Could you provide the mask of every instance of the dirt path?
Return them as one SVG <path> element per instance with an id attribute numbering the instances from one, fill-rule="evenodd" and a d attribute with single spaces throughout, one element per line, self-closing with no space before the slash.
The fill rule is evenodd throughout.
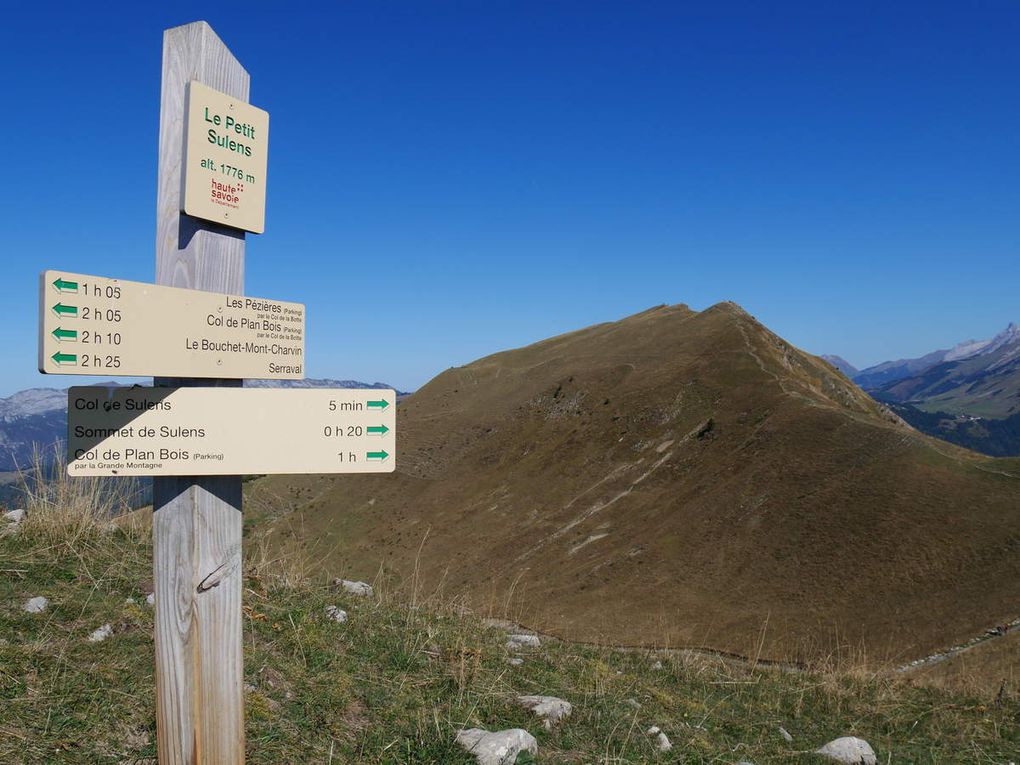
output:
<path id="1" fill-rule="evenodd" d="M 1003 638 L 1007 635 L 1020 630 L 1020 617 L 1008 623 L 986 631 L 980 636 L 973 638 L 967 642 L 913 661 L 905 665 L 897 667 L 892 671 L 898 673 L 906 673 L 937 664 L 992 641 Z"/>
<path id="2" fill-rule="evenodd" d="M 511 621 L 490 618 L 482 620 L 489 626 L 510 631 L 518 631 L 538 636 L 543 641 L 567 642 L 592 647 L 602 647 L 612 651 L 641 652 L 651 656 L 669 656 L 684 655 L 721 660 L 753 667 L 762 667 L 789 672 L 802 672 L 811 670 L 808 664 L 785 662 L 739 654 L 705 647 L 661 648 L 633 645 L 605 645 L 582 641 L 565 641 L 555 635 L 539 632 Z M 986 630 L 983 634 L 966 642 L 899 666 L 893 667 L 891 671 L 897 674 L 904 674 L 937 664 L 992 641 L 997 640 L 1020 630 L 1020 616 L 1009 623 Z"/>

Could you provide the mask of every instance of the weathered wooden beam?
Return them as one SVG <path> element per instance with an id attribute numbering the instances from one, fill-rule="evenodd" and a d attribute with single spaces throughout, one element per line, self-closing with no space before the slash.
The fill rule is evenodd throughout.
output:
<path id="1" fill-rule="evenodd" d="M 160 765 L 236 765 L 244 762 L 241 552 L 242 523 L 241 476 L 154 478 L 154 554 L 157 721 L 157 751 Z M 244 233 L 182 215 L 180 201 L 187 83 L 194 79 L 247 103 L 250 77 L 206 22 L 194 22 L 164 32 L 157 204 L 156 279 L 158 284 L 244 295 Z M 156 380 L 157 385 L 200 386 L 241 386 L 241 380 Z"/>

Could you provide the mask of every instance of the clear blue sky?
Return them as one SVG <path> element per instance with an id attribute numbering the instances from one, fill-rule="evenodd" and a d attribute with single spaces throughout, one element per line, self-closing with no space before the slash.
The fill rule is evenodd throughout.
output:
<path id="1" fill-rule="evenodd" d="M 266 234 L 247 238 L 247 293 L 308 304 L 308 375 L 356 378 L 414 389 L 445 368 L 497 351 L 664 303 L 684 302 L 699 309 L 728 298 L 806 351 L 838 353 L 860 366 L 993 334 L 1020 315 L 1020 44 L 1020 5 L 1012 0 L 949 3 L 407 2 L 260 3 L 7 3 L 0 35 L 6 107 L 0 113 L 0 255 L 8 326 L 0 352 L 0 396 L 28 386 L 71 384 L 75 379 L 36 373 L 36 279 L 40 269 L 55 268 L 142 281 L 153 280 L 156 152 L 162 29 L 205 18 L 252 74 L 252 101 L 272 114 Z"/>

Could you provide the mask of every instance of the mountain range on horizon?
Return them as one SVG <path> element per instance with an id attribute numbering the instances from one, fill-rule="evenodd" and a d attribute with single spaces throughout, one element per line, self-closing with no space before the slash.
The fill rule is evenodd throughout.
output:
<path id="1" fill-rule="evenodd" d="M 968 340 L 918 357 L 885 362 L 859 371 L 839 356 L 822 356 L 877 400 L 886 404 L 904 419 L 919 430 L 959 445 L 994 456 L 1020 456 L 1020 326 L 1012 322 L 1001 332 L 988 340 Z"/>
<path id="2" fill-rule="evenodd" d="M 1020 352 L 1020 327 L 1011 321 L 1005 329 L 990 339 L 982 340 L 972 339 L 960 342 L 949 348 L 936 350 L 915 358 L 905 358 L 887 361 L 859 370 L 840 356 L 834 355 L 821 355 L 825 360 L 830 362 L 864 389 L 871 390 L 879 389 L 903 379 L 919 374 L 939 364 L 957 362 L 978 356 L 989 356 L 1004 348 L 1010 350 L 1014 359 Z"/>

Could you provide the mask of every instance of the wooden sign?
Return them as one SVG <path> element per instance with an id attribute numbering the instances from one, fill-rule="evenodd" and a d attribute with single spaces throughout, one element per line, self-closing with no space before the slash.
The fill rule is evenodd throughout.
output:
<path id="1" fill-rule="evenodd" d="M 68 473 L 73 476 L 188 476 L 317 473 L 392 473 L 395 465 L 396 393 L 390 389 L 260 389 L 248 388 L 72 387 L 68 394 Z"/>
<path id="2" fill-rule="evenodd" d="M 267 112 L 194 80 L 188 86 L 186 114 L 187 118 L 183 173 L 182 210 L 189 215 L 255 233 L 263 233 L 265 226 L 265 209 L 269 116 Z"/>
<path id="3" fill-rule="evenodd" d="M 207 378 L 304 379 L 305 306 L 301 304 L 164 286 L 49 270 L 40 275 L 40 304 L 39 371 L 50 374 L 81 374 Z"/>

